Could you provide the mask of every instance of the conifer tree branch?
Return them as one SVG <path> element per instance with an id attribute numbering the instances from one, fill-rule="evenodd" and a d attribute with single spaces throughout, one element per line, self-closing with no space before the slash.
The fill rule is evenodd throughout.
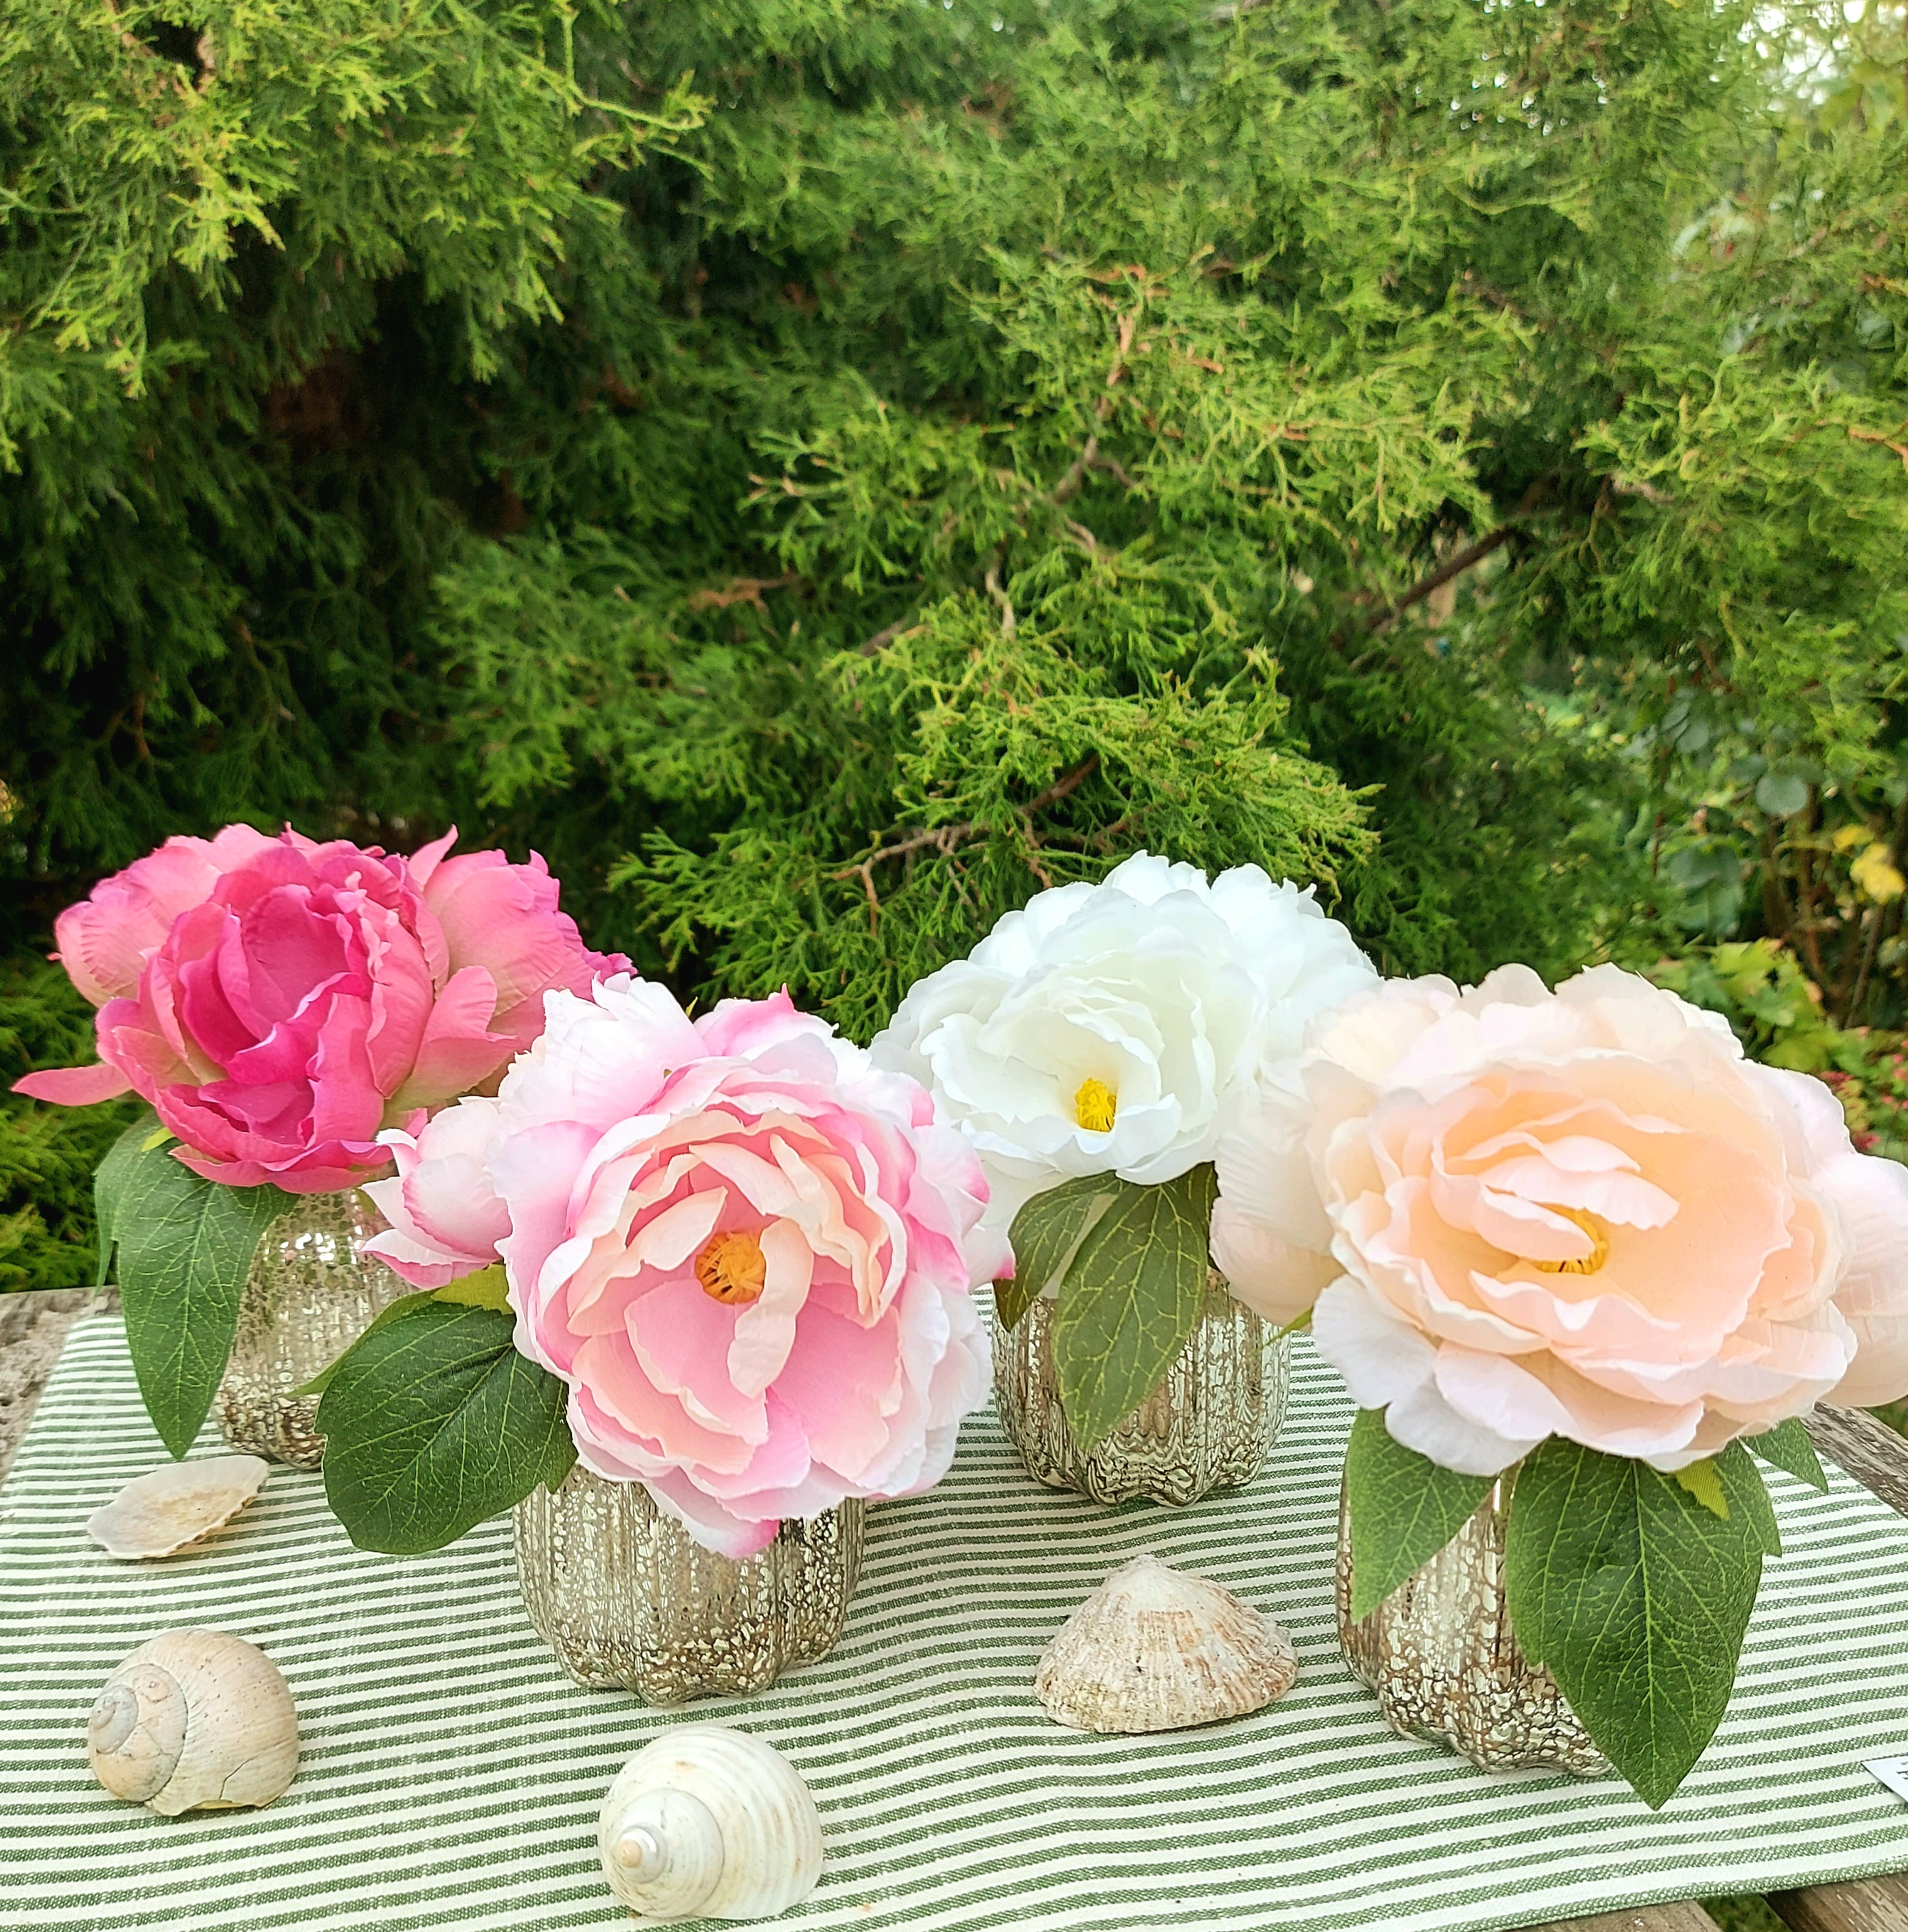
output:
<path id="1" fill-rule="evenodd" d="M 992 828 L 982 821 L 970 820 L 917 831 L 877 848 L 864 860 L 830 875 L 837 880 L 860 878 L 868 905 L 870 934 L 878 932 L 881 904 L 873 879 L 873 868 L 880 863 L 930 849 L 948 856 L 972 838 L 984 834 Z M 1030 840 L 1037 847 L 1032 824 L 1035 814 L 1074 792 L 1099 766 L 1099 753 L 1089 754 L 1035 797 L 1015 808 L 1026 822 Z M 1038 861 L 1029 855 L 1029 868 L 1044 886 L 1052 883 Z"/>
<path id="2" fill-rule="evenodd" d="M 1384 629 L 1408 610 L 1431 596 L 1441 586 L 1480 563 L 1510 539 L 1518 524 L 1531 512 L 1552 480 L 1555 472 L 1547 472 L 1532 482 L 1503 524 L 1447 560 L 1445 563 L 1414 585 L 1401 598 L 1368 620 L 1365 627 L 1367 635 Z"/>

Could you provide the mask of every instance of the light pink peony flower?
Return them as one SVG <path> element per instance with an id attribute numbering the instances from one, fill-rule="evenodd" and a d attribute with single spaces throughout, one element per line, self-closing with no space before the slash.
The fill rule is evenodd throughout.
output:
<path id="1" fill-rule="evenodd" d="M 1908 1393 L 1908 1169 L 1854 1152 L 1837 1102 L 1817 1081 L 1748 1062 L 1724 1022 L 1635 975 L 1600 966 L 1551 992 L 1526 968 L 1510 967 L 1466 992 L 1440 978 L 1387 983 L 1314 1022 L 1301 1056 L 1269 1069 L 1221 1143 L 1213 1252 L 1240 1298 L 1276 1319 L 1291 1319 L 1314 1300 L 1313 1336 L 1362 1407 L 1384 1407 L 1394 1438 L 1450 1468 L 1497 1473 L 1552 1434 L 1671 1471 L 1807 1410 L 1822 1398 L 1869 1404 Z"/>
<path id="2" fill-rule="evenodd" d="M 179 1156 L 200 1174 L 233 1185 L 272 1183 L 294 1193 L 333 1191 L 389 1162 L 380 1130 L 409 1122 L 490 1078 L 536 1034 L 545 990 L 587 987 L 594 973 L 626 970 L 628 961 L 585 949 L 541 860 L 514 866 L 494 850 L 445 860 L 455 830 L 407 860 L 341 841 L 321 844 L 287 830 L 276 838 L 235 825 L 209 841 L 179 837 L 101 884 L 56 922 L 59 957 L 79 989 L 101 1008 L 95 1026 L 101 1064 L 29 1075 L 15 1090 L 44 1100 L 78 1106 L 136 1090 L 182 1143 Z"/>
<path id="3" fill-rule="evenodd" d="M 392 1226 L 371 1247 L 418 1286 L 436 1286 L 502 1256 L 520 1349 L 569 1384 L 569 1420 L 583 1464 L 605 1478 L 637 1480 L 704 1546 L 738 1557 L 765 1546 L 782 1519 L 807 1517 L 844 1500 L 917 1494 L 946 1472 L 962 1417 L 985 1400 L 990 1360 L 968 1283 L 1011 1266 L 1004 1242 L 980 1230 L 987 1190 L 978 1160 L 912 1079 L 885 1072 L 786 999 L 725 1002 L 693 1023 L 663 988 L 620 977 L 598 986 L 592 1000 L 551 994 L 545 1032 L 490 1100 L 470 1100 L 438 1115 L 418 1137 L 392 1132 L 400 1174 L 368 1190 Z"/>

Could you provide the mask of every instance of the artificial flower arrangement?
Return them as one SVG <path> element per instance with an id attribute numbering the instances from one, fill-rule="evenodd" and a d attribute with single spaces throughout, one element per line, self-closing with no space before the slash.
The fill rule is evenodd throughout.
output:
<path id="1" fill-rule="evenodd" d="M 246 1274 L 266 1229 L 302 1196 L 348 1191 L 392 1165 L 382 1131 L 420 1128 L 431 1112 L 487 1082 L 541 1030 L 546 992 L 582 987 L 628 962 L 585 948 L 541 859 L 515 865 L 495 850 L 449 857 L 455 830 L 408 856 L 234 824 L 209 840 L 178 836 L 100 885 L 56 920 L 57 958 L 97 1012 L 98 1064 L 31 1073 L 15 1090 L 56 1104 L 83 1106 L 137 1092 L 152 1108 L 104 1157 L 96 1178 L 102 1282 L 116 1256 L 131 1352 L 146 1406 L 168 1448 L 184 1455 L 208 1412 L 230 1355 Z"/>
<path id="2" fill-rule="evenodd" d="M 391 1225 L 371 1247 L 419 1291 L 388 1309 L 322 1379 L 326 1495 L 356 1543 L 398 1554 L 435 1549 L 545 1486 L 554 1491 L 577 1460 L 596 1477 L 642 1487 L 702 1548 L 739 1560 L 765 1550 L 784 1520 L 810 1518 L 845 1501 L 915 1495 L 946 1473 L 962 1418 L 985 1400 L 989 1354 L 969 1284 L 1011 1266 L 1003 1239 L 983 1224 L 988 1193 L 979 1162 L 915 1081 L 883 1070 L 786 998 L 726 1001 L 693 1020 L 663 988 L 619 974 L 582 995 L 551 992 L 543 1030 L 488 1098 L 466 1098 L 422 1127 L 385 1132 L 398 1173 L 368 1189 Z"/>
<path id="3" fill-rule="evenodd" d="M 1011 1332 L 1043 1296 L 1051 1300 L 1050 1345 L 1059 1402 L 1077 1444 L 1089 1453 L 1158 1387 L 1199 1325 L 1207 1302 L 1215 1145 L 1222 1114 L 1262 1058 L 1292 1052 L 1309 1017 L 1376 978 L 1350 934 L 1298 888 L 1245 865 L 1210 880 L 1197 868 L 1142 852 L 1116 866 L 1102 881 L 1047 889 L 1002 919 L 973 952 L 915 983 L 871 1050 L 877 1062 L 915 1076 L 976 1150 L 991 1191 L 990 1225 L 1011 1232 L 1017 1272 L 995 1284 L 996 1316 Z"/>
<path id="4" fill-rule="evenodd" d="M 1801 1419 L 1822 1399 L 1872 1406 L 1908 1391 L 1908 1169 L 1855 1153 L 1834 1096 L 1808 1076 L 1750 1063 L 1725 1023 L 1639 977 L 1601 966 L 1550 992 L 1527 968 L 1506 967 L 1469 990 L 1436 978 L 1375 986 L 1313 1022 L 1300 1055 L 1267 1069 L 1236 1108 L 1219 1144 L 1214 1254 L 1240 1290 L 1285 1318 L 1302 1318 L 1360 1407 L 1345 1466 L 1351 1621 L 1374 1615 L 1460 1534 L 1492 1494 L 1501 1521 L 1501 1589 L 1516 1644 L 1552 1677 L 1589 1738 L 1651 1806 L 1665 1802 L 1703 1751 L 1727 1706 L 1765 1557 L 1780 1552 L 1775 1517 L 1754 1456 L 1826 1488 Z"/>

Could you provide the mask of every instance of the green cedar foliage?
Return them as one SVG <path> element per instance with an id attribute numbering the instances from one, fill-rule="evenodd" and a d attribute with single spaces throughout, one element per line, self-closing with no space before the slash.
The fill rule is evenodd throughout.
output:
<path id="1" fill-rule="evenodd" d="M 1549 971 L 1756 917 L 1809 944 L 1846 899 L 1847 942 L 1820 967 L 1838 1022 L 1903 968 L 1898 914 L 1860 895 L 1900 842 L 1896 715 L 1904 590 L 1904 126 L 1879 80 L 1813 117 L 1783 100 L 1786 42 L 1744 34 L 1747 11 L 1648 0 L 1311 0 L 1188 7 L 1176 0 L 728 0 L 722 5 L 397 0 L 0 0 L 0 880 L 20 933 L 162 836 L 242 816 L 409 844 L 444 826 L 547 854 L 593 934 L 706 996 L 783 985 L 865 1037 L 901 991 L 1044 883 L 1095 877 L 1136 846 L 1315 879 L 1389 969 L 1477 974 L 1511 956 Z M 1726 742 L 1742 808 L 1710 806 Z"/>
<path id="2" fill-rule="evenodd" d="M 93 1170 L 138 1111 L 137 1102 L 128 1100 L 80 1110 L 49 1108 L 11 1095 L 11 1082 L 32 1068 L 79 1063 L 92 1058 L 92 1012 L 58 968 L 29 954 L 0 958 L 0 1291 L 27 1287 L 71 1288 L 90 1285 L 97 1276 L 93 1231 Z"/>

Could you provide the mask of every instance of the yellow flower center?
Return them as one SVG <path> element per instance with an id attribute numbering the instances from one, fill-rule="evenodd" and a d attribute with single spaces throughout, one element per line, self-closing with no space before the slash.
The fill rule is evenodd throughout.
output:
<path id="1" fill-rule="evenodd" d="M 1611 1246 L 1607 1227 L 1589 1212 L 1552 1203 L 1542 1203 L 1548 1211 L 1570 1221 L 1588 1236 L 1593 1243 L 1593 1252 L 1582 1259 L 1555 1261 L 1534 1261 L 1531 1264 L 1540 1272 L 1585 1275 L 1597 1272 L 1609 1258 Z"/>
<path id="2" fill-rule="evenodd" d="M 1096 1078 L 1089 1077 L 1079 1087 L 1073 1100 L 1077 1124 L 1087 1130 L 1101 1132 L 1110 1131 L 1114 1124 L 1117 1108 L 1116 1095 L 1112 1088 Z"/>
<path id="3" fill-rule="evenodd" d="M 766 1262 L 756 1235 L 744 1230 L 733 1230 L 713 1235 L 696 1258 L 694 1269 L 698 1280 L 706 1294 L 726 1305 L 750 1304 L 760 1298 L 765 1288 Z"/>

